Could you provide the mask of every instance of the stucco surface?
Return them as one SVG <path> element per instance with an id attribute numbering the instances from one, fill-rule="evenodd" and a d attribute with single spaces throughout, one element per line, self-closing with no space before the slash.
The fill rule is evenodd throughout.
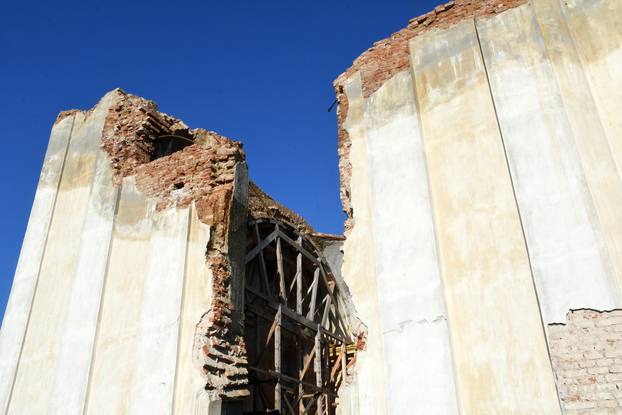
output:
<path id="1" fill-rule="evenodd" d="M 113 229 L 114 217 L 118 199 L 118 188 L 112 185 L 112 172 L 108 165 L 107 156 L 103 150 L 97 149 L 96 154 L 95 171 L 91 185 L 87 207 L 80 237 L 80 249 L 72 284 L 68 308 L 62 330 L 60 353 L 54 372 L 53 390 L 48 408 L 48 414 L 82 414 L 88 385 L 101 299 L 108 263 L 108 256 Z M 97 136 L 103 124 L 103 120 L 112 96 L 107 96 L 93 113 L 95 123 L 93 129 L 86 134 L 90 136 Z"/>
<path id="2" fill-rule="evenodd" d="M 503 147 L 473 21 L 467 21 L 442 32 L 429 32 L 411 41 L 411 57 L 423 133 L 423 143 L 428 169 L 440 262 L 446 289 L 446 297 L 457 376 L 461 410 L 462 414 L 495 413 L 560 413 L 524 240 Z"/>
<path id="3" fill-rule="evenodd" d="M 358 316 L 367 326 L 368 332 L 365 351 L 357 355 L 357 367 L 354 383 L 347 389 L 342 388 L 344 395 L 340 402 L 339 411 L 343 414 L 387 414 L 387 391 L 385 381 L 385 367 L 382 344 L 377 282 L 375 278 L 375 258 L 371 217 L 367 154 L 365 141 L 364 106 L 360 78 L 354 77 L 346 86 L 350 108 L 345 126 L 351 139 L 350 161 L 353 174 L 351 185 L 352 191 L 352 206 L 354 214 L 354 227 L 343 246 L 344 255 L 341 273 L 350 290 L 353 301 L 357 308 Z"/>
<path id="4" fill-rule="evenodd" d="M 567 310 L 580 308 L 611 309 L 617 304 L 617 284 L 597 214 L 584 173 L 579 152 L 557 83 L 531 5 L 525 5 L 488 20 L 479 21 L 477 27 L 499 124 L 508 155 L 508 159 L 526 238 L 545 323 L 564 322 Z"/>
<path id="5" fill-rule="evenodd" d="M 181 304 L 185 271 L 188 234 L 189 208 L 183 209 L 171 209 L 155 213 L 152 217 L 152 230 L 148 251 L 149 262 L 145 271 L 145 280 L 141 306 L 136 359 L 131 388 L 131 402 L 128 413 L 170 414 L 172 409 L 181 313 Z"/>
<path id="6" fill-rule="evenodd" d="M 150 214 L 155 210 L 154 203 L 148 201 L 136 188 L 132 178 L 128 178 L 123 181 L 118 210 L 116 217 L 105 289 L 103 297 L 88 398 L 86 412 L 90 414 L 127 412 L 129 404 L 133 372 L 136 360 L 141 307 L 145 282 L 145 270 L 148 266 L 149 243 L 151 238 L 152 228 Z"/>
<path id="7" fill-rule="evenodd" d="M 27 331 L 13 388 L 20 393 L 12 394 L 8 413 L 29 414 L 47 413 L 53 390 L 57 365 L 64 365 L 63 347 L 67 346 L 65 328 L 70 309 L 73 289 L 75 283 L 81 251 L 81 239 L 84 229 L 99 149 L 98 142 L 92 139 L 94 134 L 100 134 L 109 103 L 105 97 L 97 108 L 91 113 L 76 113 L 71 138 L 56 201 L 55 208 L 47 238 L 46 249 L 42 259 L 36 295 L 33 300 Z"/>
<path id="8" fill-rule="evenodd" d="M 378 291 L 389 409 L 390 413 L 427 412 L 449 414 L 458 413 L 443 289 L 436 252 L 432 215 L 419 120 L 410 73 L 404 72 L 392 78 L 366 100 L 365 107 L 371 202 Z M 416 368 L 418 376 L 412 376 L 412 367 Z M 403 381 L 408 378 L 412 379 L 407 384 Z"/>
<path id="9" fill-rule="evenodd" d="M 5 413 L 11 392 L 26 331 L 32 303 L 36 288 L 50 224 L 57 195 L 66 153 L 74 121 L 74 115 L 65 118 L 53 127 L 51 134 L 31 212 L 14 278 L 11 292 L 5 313 L 0 334 L 0 413 Z"/>
<path id="10" fill-rule="evenodd" d="M 197 324 L 209 308 L 211 303 L 211 273 L 205 262 L 206 249 L 210 236 L 210 229 L 197 218 L 196 209 L 193 204 L 190 214 L 190 223 L 188 240 L 186 269 L 184 282 L 178 352 L 173 413 L 181 415 L 199 413 L 197 408 L 198 402 L 208 399 L 204 390 L 205 380 L 201 374 L 201 356 L 196 356 L 201 352 L 193 347 L 195 343 L 195 337 L 202 334 L 197 332 Z"/>

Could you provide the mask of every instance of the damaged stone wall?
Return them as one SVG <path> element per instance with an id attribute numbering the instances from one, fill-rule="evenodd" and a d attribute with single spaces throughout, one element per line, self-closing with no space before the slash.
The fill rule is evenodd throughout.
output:
<path id="1" fill-rule="evenodd" d="M 566 324 L 552 324 L 548 326 L 549 344 L 553 366 L 556 376 L 560 397 L 566 414 L 622 414 L 622 309 L 603 311 L 582 309 L 569 311 Z"/>
<path id="2" fill-rule="evenodd" d="M 157 105 L 152 101 L 119 91 L 119 97 L 113 104 L 106 119 L 102 136 L 102 147 L 108 153 L 110 162 L 114 171 L 115 183 L 119 183 L 122 177 L 134 174 L 136 167 L 151 161 L 153 155 L 155 138 L 165 135 L 178 135 L 188 138 L 192 138 L 189 128 L 182 122 L 166 114 L 157 111 Z"/>
<path id="3" fill-rule="evenodd" d="M 114 173 L 115 184 L 123 178 L 134 174 L 137 188 L 149 198 L 155 200 L 157 211 L 173 208 L 184 209 L 194 202 L 199 220 L 211 228 L 209 243 L 206 249 L 206 264 L 212 272 L 212 304 L 198 323 L 195 349 L 202 351 L 206 389 L 219 398 L 239 398 L 248 395 L 247 385 L 246 352 L 242 334 L 242 323 L 232 318 L 235 308 L 231 290 L 232 271 L 229 246 L 234 184 L 236 169 L 246 159 L 241 143 L 202 129 L 190 129 L 182 122 L 168 115 L 158 112 L 154 102 L 119 91 L 120 97 L 110 109 L 102 135 L 102 147 L 108 154 Z M 196 142 L 170 155 L 153 160 L 154 140 L 158 137 L 171 134 L 185 137 Z"/>

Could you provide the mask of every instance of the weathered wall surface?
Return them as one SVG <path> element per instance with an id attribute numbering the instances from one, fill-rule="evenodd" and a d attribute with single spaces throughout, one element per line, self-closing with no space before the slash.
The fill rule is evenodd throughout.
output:
<path id="1" fill-rule="evenodd" d="M 117 90 L 106 95 L 92 111 L 63 113 L 54 126 L 0 338 L 0 413 L 5 414 L 96 414 L 131 413 L 170 414 L 207 413 L 221 393 L 244 394 L 245 379 L 228 379 L 246 372 L 230 363 L 221 368 L 228 372 L 219 385 L 210 385 L 208 373 L 204 368 L 211 348 L 210 327 L 220 327 L 235 307 L 225 287 L 232 269 L 227 262 L 234 249 L 228 246 L 233 230 L 246 222 L 246 189 L 249 185 L 240 145 L 213 133 L 190 130 L 172 118 L 156 112 L 155 105 Z M 137 135 L 136 122 L 151 125 L 154 119 L 193 135 L 197 143 L 175 154 L 152 161 L 122 154 L 123 139 Z M 218 339 L 223 354 L 230 347 L 234 357 L 244 364 L 244 350 L 234 337 L 229 347 L 225 336 Z M 214 272 L 219 272 L 218 304 L 215 300 Z M 141 140 L 130 140 L 129 147 L 143 148 Z M 236 334 L 234 326 L 227 331 Z"/>
<path id="2" fill-rule="evenodd" d="M 622 184 L 619 137 L 620 117 L 614 116 L 622 88 L 622 6 L 617 0 L 534 0 L 529 2 L 469 1 L 452 1 L 370 49 L 335 83 L 340 103 L 340 160 L 345 208 L 352 215 L 342 274 L 349 286 L 376 287 L 377 304 L 356 304 L 360 313 L 378 313 L 388 413 L 421 412 L 476 414 L 487 413 L 561 413 L 566 372 L 552 369 L 549 342 L 570 309 L 612 310 L 622 305 L 620 258 Z M 348 250 L 373 258 L 374 271 L 363 274 L 348 266 Z M 615 373 L 615 359 L 600 369 Z M 399 383 L 406 375 L 410 379 L 407 392 Z M 599 408 L 608 414 L 615 409 Z"/>
<path id="3" fill-rule="evenodd" d="M 367 152 L 365 146 L 365 133 L 363 121 L 363 102 L 359 78 L 355 77 L 345 85 L 350 103 L 350 116 L 343 127 L 349 135 L 351 142 L 349 161 L 353 172 L 351 187 L 354 191 L 351 195 L 350 203 L 357 211 L 357 225 L 349 234 L 343 247 L 344 255 L 342 269 L 342 276 L 348 276 L 347 282 L 360 319 L 367 325 L 368 333 L 366 352 L 357 355 L 357 368 L 353 385 L 346 391 L 347 395 L 340 400 L 340 410 L 342 414 L 371 413 L 385 414 L 388 401 L 388 390 L 385 380 L 385 365 L 382 344 L 378 290 L 377 282 L 375 278 L 375 258 L 371 225 L 370 194 L 369 190 Z M 356 274 L 357 278 L 350 278 Z"/>
<path id="4" fill-rule="evenodd" d="M 5 412 L 7 407 L 24 339 L 33 298 L 35 294 L 39 272 L 52 216 L 57 195 L 66 153 L 74 122 L 73 117 L 68 117 L 55 124 L 52 130 L 49 144 L 32 208 L 31 213 L 14 279 L 13 285 L 6 311 L 2 327 L 0 346 L 0 411 Z"/>
<path id="5" fill-rule="evenodd" d="M 389 412 L 394 413 L 406 413 L 413 408 L 413 403 L 434 413 L 452 414 L 457 412 L 446 312 L 434 238 L 434 233 L 425 164 L 423 157 L 420 123 L 415 106 L 413 85 L 410 74 L 406 72 L 393 77 L 365 102 L 365 111 L 367 115 L 366 134 L 371 192 L 372 217 L 381 331 L 383 342 Z M 412 376 L 411 365 L 404 365 L 405 360 L 433 376 Z M 413 381 L 403 383 L 408 377 Z M 397 235 L 409 235 L 402 238 Z"/>
<path id="6" fill-rule="evenodd" d="M 531 413 L 541 410 L 546 413 L 556 413 L 557 401 L 529 266 L 511 183 L 473 21 L 466 21 L 442 32 L 429 32 L 412 40 L 411 47 L 412 65 L 420 112 L 432 205 L 434 209 L 440 263 L 446 288 L 446 296 L 461 407 L 465 413 L 510 413 L 519 408 L 522 412 Z M 525 378 L 516 378 L 513 373 L 521 373 Z M 531 396 L 525 401 L 521 396 Z"/>

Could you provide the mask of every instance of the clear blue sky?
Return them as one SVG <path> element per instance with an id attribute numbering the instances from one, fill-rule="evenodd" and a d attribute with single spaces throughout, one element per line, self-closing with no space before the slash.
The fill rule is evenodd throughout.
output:
<path id="1" fill-rule="evenodd" d="M 332 82 L 360 54 L 377 41 L 406 25 L 410 18 L 431 10 L 437 3 L 429 0 L 361 1 L 342 0 L 324 1 L 202 1 L 192 2 L 132 1 L 68 2 L 60 0 L 40 2 L 6 0 L 0 13 L 0 127 L 5 145 L 0 153 L 0 174 L 4 177 L 0 221 L 0 312 L 4 311 L 37 183 L 50 129 L 58 112 L 64 109 L 90 109 L 104 93 L 116 87 L 155 100 L 162 111 L 181 118 L 190 126 L 206 128 L 244 142 L 252 179 L 278 200 L 304 216 L 321 232 L 341 233 L 344 216 L 340 206 L 336 148 L 337 140 L 336 114 L 326 112 L 334 99 Z"/>

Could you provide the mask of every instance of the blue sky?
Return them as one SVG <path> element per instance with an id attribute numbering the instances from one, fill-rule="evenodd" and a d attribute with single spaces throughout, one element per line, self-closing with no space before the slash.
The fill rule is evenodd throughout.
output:
<path id="1" fill-rule="evenodd" d="M 64 109 L 90 109 L 105 92 L 116 87 L 157 101 L 161 110 L 182 119 L 191 127 L 203 127 L 244 142 L 252 179 L 279 201 L 301 214 L 321 232 L 341 233 L 344 216 L 340 206 L 336 148 L 337 140 L 336 113 L 326 111 L 335 98 L 331 83 L 360 54 L 377 41 L 406 25 L 410 18 L 431 10 L 439 2 L 407 0 L 384 1 L 212 1 L 182 2 L 143 1 L 69 2 L 60 0 L 43 2 L 9 1 L 3 3 L 0 21 L 0 126 L 5 145 L 0 153 L 0 174 L 4 177 L 0 221 L 0 310 L 4 311 L 51 127 L 58 112 Z"/>

